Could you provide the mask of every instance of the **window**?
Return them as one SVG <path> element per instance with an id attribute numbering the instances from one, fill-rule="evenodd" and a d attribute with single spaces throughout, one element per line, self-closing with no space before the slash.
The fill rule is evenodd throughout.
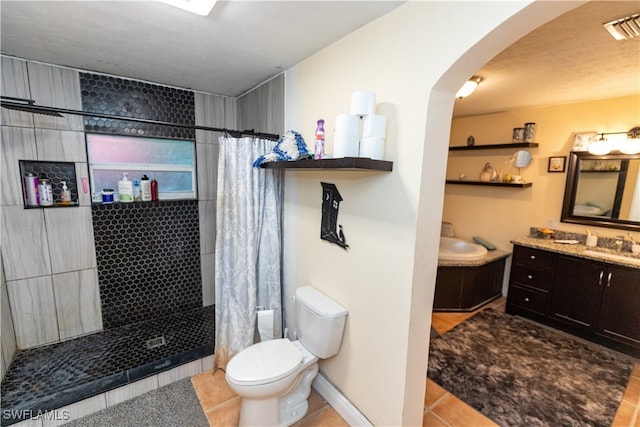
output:
<path id="1" fill-rule="evenodd" d="M 99 134 L 86 134 L 91 188 L 94 201 L 100 201 L 100 192 L 104 189 L 114 189 L 117 193 L 118 183 L 122 178 L 123 172 L 127 172 L 129 181 L 139 180 L 145 173 L 151 180 L 156 179 L 158 183 L 159 200 L 196 199 L 196 174 L 195 145 L 194 141 Z"/>

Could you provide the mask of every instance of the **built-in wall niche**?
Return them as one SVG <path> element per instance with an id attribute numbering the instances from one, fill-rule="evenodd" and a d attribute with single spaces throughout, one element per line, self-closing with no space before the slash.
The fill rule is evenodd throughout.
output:
<path id="1" fill-rule="evenodd" d="M 42 208 L 73 207 L 78 205 L 78 191 L 76 175 L 75 163 L 71 162 L 38 161 L 30 160 L 19 160 L 19 165 L 21 176 L 24 205 L 25 209 Z M 40 194 L 43 190 L 43 185 L 46 181 L 51 187 L 51 195 Z M 67 202 L 63 196 L 63 184 L 65 185 L 70 194 Z M 28 187 L 34 188 L 38 190 L 36 198 L 32 192 Z M 46 203 L 48 199 L 51 203 Z"/>

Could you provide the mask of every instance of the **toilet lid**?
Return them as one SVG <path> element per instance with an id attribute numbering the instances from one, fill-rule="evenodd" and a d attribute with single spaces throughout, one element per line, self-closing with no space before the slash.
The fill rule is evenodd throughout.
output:
<path id="1" fill-rule="evenodd" d="M 248 385 L 272 382 L 282 378 L 294 371 L 299 367 L 303 359 L 303 355 L 289 339 L 278 339 L 261 342 L 253 345 L 243 350 L 231 359 L 227 366 L 226 373 L 234 382 L 241 383 Z"/>

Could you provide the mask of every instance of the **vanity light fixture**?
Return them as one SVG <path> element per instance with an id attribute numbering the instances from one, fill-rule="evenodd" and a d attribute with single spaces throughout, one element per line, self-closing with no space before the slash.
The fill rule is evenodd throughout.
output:
<path id="1" fill-rule="evenodd" d="M 596 155 L 605 155 L 616 149 L 625 154 L 636 154 L 640 153 L 640 126 L 633 128 L 626 132 L 617 132 L 599 133 L 600 137 L 589 146 L 589 153 Z M 606 138 L 605 135 L 626 135 L 626 138 L 615 138 L 611 141 Z"/>
<path id="2" fill-rule="evenodd" d="M 463 85 L 458 91 L 455 96 L 456 98 L 461 99 L 470 95 L 476 88 L 483 79 L 481 76 L 477 76 L 473 75 L 468 81 L 466 81 Z"/>
<path id="3" fill-rule="evenodd" d="M 636 37 L 640 37 L 640 14 L 634 14 L 634 15 L 614 20 L 602 25 L 616 40 L 620 41 L 630 39 Z"/>
<path id="4" fill-rule="evenodd" d="M 206 16 L 210 13 L 214 6 L 217 0 L 159 0 L 159 1 L 182 9 L 199 15 Z"/>

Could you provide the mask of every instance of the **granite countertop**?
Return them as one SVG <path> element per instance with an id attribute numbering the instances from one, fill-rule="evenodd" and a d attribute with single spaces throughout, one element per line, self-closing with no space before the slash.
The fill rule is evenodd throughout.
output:
<path id="1" fill-rule="evenodd" d="M 554 239 L 547 239 L 532 237 L 524 237 L 512 241 L 511 243 L 532 248 L 545 250 L 562 254 L 618 265 L 640 269 L 640 254 L 636 254 L 626 251 L 621 254 L 616 252 L 615 250 L 601 247 L 591 248 L 581 243 L 573 244 L 568 244 L 556 243 Z M 623 255 L 621 258 L 612 258 L 608 256 L 618 256 Z M 591 253 L 585 253 L 588 249 Z"/>
<path id="2" fill-rule="evenodd" d="M 500 259 L 505 258 L 511 255 L 511 252 L 505 251 L 498 249 L 492 251 L 488 251 L 484 257 L 478 259 L 470 260 L 452 260 L 438 259 L 438 267 L 466 267 L 481 266 Z"/>

